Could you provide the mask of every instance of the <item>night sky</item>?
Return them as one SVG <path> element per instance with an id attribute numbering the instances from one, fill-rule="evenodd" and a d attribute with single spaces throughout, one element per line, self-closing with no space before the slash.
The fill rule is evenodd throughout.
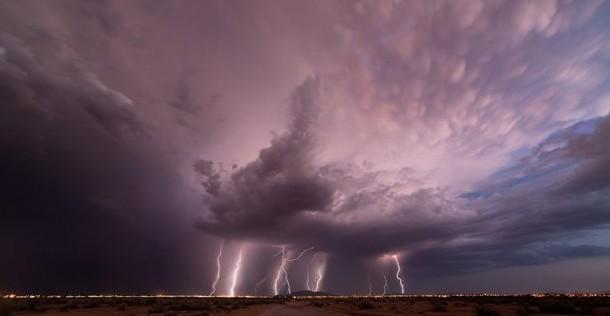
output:
<path id="1" fill-rule="evenodd" d="M 610 291 L 610 3 L 590 0 L 488 1 L 405 1 L 311 0 L 159 1 L 1 0 L 0 11 L 0 294 L 16 293 L 73 294 L 77 293 L 267 295 L 291 291 L 309 289 L 344 294 L 382 294 L 386 280 L 386 292 L 412 294 L 459 292 Z"/>

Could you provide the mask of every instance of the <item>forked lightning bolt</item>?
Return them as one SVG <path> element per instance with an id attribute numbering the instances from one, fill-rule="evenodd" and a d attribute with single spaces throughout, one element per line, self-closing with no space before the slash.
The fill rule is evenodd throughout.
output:
<path id="1" fill-rule="evenodd" d="M 216 258 L 217 267 L 217 271 L 215 279 L 212 285 L 212 289 L 209 295 L 210 296 L 214 295 L 216 291 L 216 287 L 220 277 L 221 269 L 221 263 L 220 261 L 222 254 L 224 244 L 224 240 L 222 240 L 220 245 L 219 252 Z"/>
<path id="2" fill-rule="evenodd" d="M 287 286 L 288 294 L 292 292 L 290 283 L 287 272 L 286 267 L 287 262 L 292 262 L 296 261 L 300 259 L 309 251 L 314 249 L 314 247 L 307 248 L 300 252 L 299 255 L 292 259 L 288 259 L 286 255 L 285 246 L 281 246 L 279 252 L 273 256 L 281 255 L 281 261 L 275 277 L 273 285 L 274 295 L 279 295 L 279 289 L 284 286 Z M 279 282 L 282 277 L 283 274 L 283 283 L 279 286 Z"/>
<path id="3" fill-rule="evenodd" d="M 310 248 L 305 249 L 296 257 L 292 259 L 287 260 L 291 262 L 299 260 L 303 255 L 309 251 L 314 249 L 314 247 L 310 247 Z"/>

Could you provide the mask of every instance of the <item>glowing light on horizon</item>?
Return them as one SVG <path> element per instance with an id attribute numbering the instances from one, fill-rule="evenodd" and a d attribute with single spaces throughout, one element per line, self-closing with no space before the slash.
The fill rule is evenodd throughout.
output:
<path id="1" fill-rule="evenodd" d="M 396 264 L 397 270 L 395 275 L 397 280 L 399 281 L 401 290 L 401 294 L 403 294 L 405 293 L 403 281 L 400 275 L 401 274 L 401 270 L 399 262 L 398 257 L 397 255 L 394 255 L 392 256 Z"/>
<path id="2" fill-rule="evenodd" d="M 238 255 L 233 272 L 232 277 L 232 281 L 229 293 L 229 296 L 234 297 L 235 295 L 235 289 L 237 284 L 237 280 L 239 275 L 239 271 L 241 267 L 243 244 L 239 249 Z"/>
<path id="3" fill-rule="evenodd" d="M 216 287 L 218 282 L 220 278 L 221 268 L 221 263 L 220 261 L 222 254 L 224 244 L 224 240 L 222 240 L 220 244 L 219 252 L 216 258 L 217 267 L 217 271 L 215 279 L 213 283 L 212 284 L 212 289 L 209 295 L 210 296 L 214 295 L 216 291 Z"/>

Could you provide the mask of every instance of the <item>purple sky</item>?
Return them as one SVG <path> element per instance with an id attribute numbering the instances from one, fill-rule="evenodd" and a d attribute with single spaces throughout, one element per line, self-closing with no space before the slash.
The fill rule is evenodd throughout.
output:
<path id="1" fill-rule="evenodd" d="M 0 1 L 0 245 L 5 253 L 0 272 L 0 293 L 144 293 L 209 294 L 217 272 L 217 252 L 223 244 L 216 295 L 287 293 L 289 280 L 292 291 L 312 288 L 341 294 L 382 293 L 385 274 L 389 293 L 401 292 L 394 255 L 399 263 L 406 293 L 468 292 L 607 291 L 610 278 L 610 3 L 590 0 L 574 1 L 338 1 L 135 1 L 6 1 Z M 242 265 L 233 283 L 233 272 L 241 249 Z M 312 247 L 299 261 L 289 261 L 303 250 Z M 286 274 L 280 269 L 283 247 Z"/>

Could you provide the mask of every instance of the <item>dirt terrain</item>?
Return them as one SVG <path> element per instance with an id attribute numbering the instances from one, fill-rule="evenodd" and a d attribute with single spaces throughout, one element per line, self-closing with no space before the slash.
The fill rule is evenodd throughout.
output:
<path id="1" fill-rule="evenodd" d="M 420 298 L 394 297 L 312 298 L 136 298 L 89 298 L 67 299 L 63 298 L 7 299 L 0 299 L 0 316 L 33 315 L 60 316 L 104 316 L 108 315 L 127 316 L 151 315 L 156 316 L 222 315 L 239 316 L 282 316 L 359 315 L 363 316 L 406 315 L 422 315 L 441 316 L 458 315 L 479 316 L 574 315 L 583 315 L 610 316 L 610 297 L 583 298 L 553 297 L 537 298 L 529 296 L 514 297 Z"/>

